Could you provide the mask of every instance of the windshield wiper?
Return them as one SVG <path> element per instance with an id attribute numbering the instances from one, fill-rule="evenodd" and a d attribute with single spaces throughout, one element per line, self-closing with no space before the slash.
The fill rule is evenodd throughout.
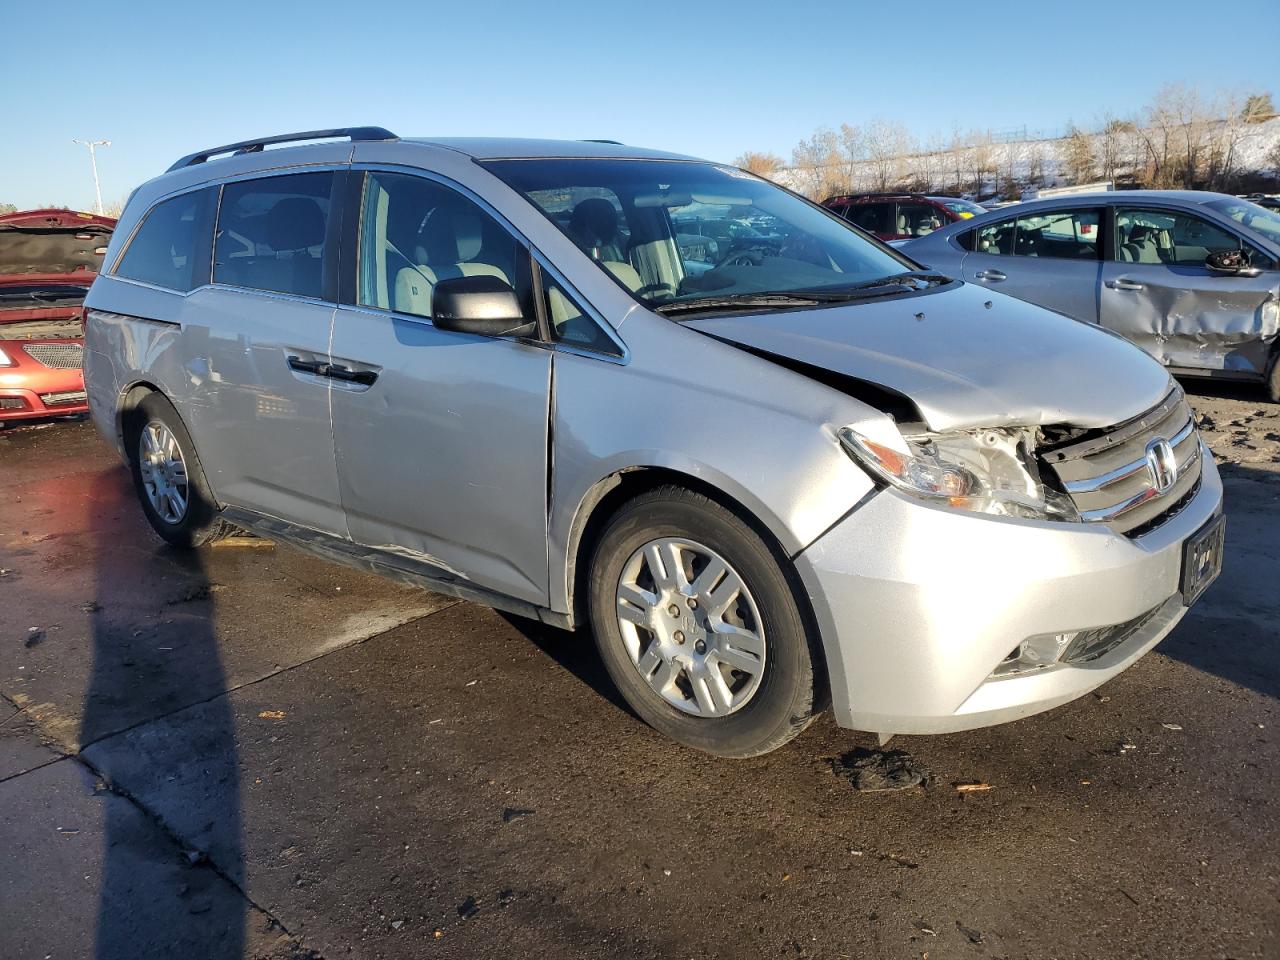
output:
<path id="1" fill-rule="evenodd" d="M 934 285 L 951 282 L 951 278 L 945 275 L 915 271 L 908 271 L 867 281 L 854 285 L 847 289 L 858 290 L 865 290 L 891 286 L 900 286 L 907 287 L 910 282 L 917 281 L 927 287 Z M 919 289 L 918 285 L 913 289 Z"/>
<path id="2" fill-rule="evenodd" d="M 661 303 L 652 308 L 657 312 L 665 315 L 716 310 L 735 309 L 745 310 L 767 308 L 811 306 L 829 301 L 824 295 L 806 293 L 802 295 L 761 293 L 763 294 L 740 294 L 702 297 L 686 300 L 674 300 Z"/>
<path id="3" fill-rule="evenodd" d="M 655 311 L 666 315 L 717 310 L 815 306 L 822 304 L 831 304 L 888 295 L 900 291 L 911 291 L 938 284 L 951 282 L 952 278 L 943 275 L 913 271 L 882 277 L 845 287 L 804 289 L 787 292 L 773 292 L 730 294 L 664 302 L 653 307 Z"/>

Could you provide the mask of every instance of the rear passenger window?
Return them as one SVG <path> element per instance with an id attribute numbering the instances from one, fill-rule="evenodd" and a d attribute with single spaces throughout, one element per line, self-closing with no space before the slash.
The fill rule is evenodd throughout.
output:
<path id="1" fill-rule="evenodd" d="M 1007 255 L 1013 253 L 1013 242 L 1015 226 L 1015 221 L 1011 219 L 991 224 L 980 228 L 976 232 L 976 238 L 972 248 L 974 252 L 992 255 Z"/>
<path id="2" fill-rule="evenodd" d="M 851 204 L 845 211 L 845 215 L 848 220 L 865 231 L 875 234 L 890 234 L 894 232 L 891 228 L 891 222 L 894 204 L 890 203 Z"/>
<path id="3" fill-rule="evenodd" d="M 211 234 L 211 219 L 214 192 L 204 189 L 169 199 L 151 209 L 131 241 L 113 272 L 115 276 L 141 281 L 172 290 L 186 292 L 208 281 L 208 251 Z M 203 264 L 203 276 L 196 276 L 197 264 Z"/>
<path id="4" fill-rule="evenodd" d="M 898 203 L 897 225 L 894 232 L 915 237 L 924 236 L 944 226 L 946 222 L 945 216 L 939 208 L 930 203 Z"/>
<path id="5" fill-rule="evenodd" d="M 358 304 L 430 318 L 435 285 L 443 279 L 482 275 L 496 277 L 512 285 L 527 315 L 532 318 L 532 286 L 528 252 L 518 240 L 475 202 L 441 183 L 419 176 L 371 172 L 366 176 L 360 237 Z"/>
<path id="6" fill-rule="evenodd" d="M 1051 212 L 1018 218 L 1013 252 L 1018 255 L 1068 259 L 1096 260 L 1098 256 L 1099 211 L 1095 210 Z"/>
<path id="7" fill-rule="evenodd" d="M 213 274 L 214 282 L 316 299 L 323 298 L 323 257 L 335 179 L 334 172 L 317 172 L 227 183 L 223 188 L 218 217 Z"/>

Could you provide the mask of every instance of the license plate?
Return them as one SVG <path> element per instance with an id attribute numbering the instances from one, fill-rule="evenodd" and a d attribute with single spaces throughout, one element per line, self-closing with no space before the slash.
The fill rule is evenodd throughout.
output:
<path id="1" fill-rule="evenodd" d="M 1184 603 L 1190 606 L 1219 575 L 1222 568 L 1225 537 L 1225 516 L 1220 515 L 1211 520 L 1184 543 L 1181 588 Z"/>

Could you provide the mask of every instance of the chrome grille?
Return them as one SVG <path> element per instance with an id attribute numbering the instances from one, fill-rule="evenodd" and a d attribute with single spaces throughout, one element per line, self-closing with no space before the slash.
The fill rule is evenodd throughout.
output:
<path id="1" fill-rule="evenodd" d="M 83 403 L 87 401 L 87 393 L 84 391 L 67 391 L 63 392 L 55 392 L 40 394 L 40 398 L 45 405 L 50 406 L 62 404 L 72 404 Z"/>
<path id="2" fill-rule="evenodd" d="M 1135 536 L 1149 531 L 1181 510 L 1201 478 L 1201 444 L 1192 413 L 1180 388 L 1175 388 L 1159 405 L 1135 419 L 1042 454 L 1042 459 L 1071 497 L 1085 522 L 1104 522 L 1119 532 Z M 1177 467 L 1176 481 L 1163 494 L 1157 490 L 1148 463 L 1148 446 L 1161 438 L 1172 446 Z"/>
<path id="3" fill-rule="evenodd" d="M 44 366 L 56 369 L 80 369 L 83 364 L 83 346 L 79 343 L 39 343 L 28 344 L 23 347 L 24 352 Z"/>

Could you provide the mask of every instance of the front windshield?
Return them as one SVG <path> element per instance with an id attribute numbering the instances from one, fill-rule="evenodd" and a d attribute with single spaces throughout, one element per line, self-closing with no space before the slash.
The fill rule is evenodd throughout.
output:
<path id="1" fill-rule="evenodd" d="M 486 167 L 523 194 L 617 282 L 651 308 L 715 298 L 833 292 L 853 288 L 911 270 L 914 265 L 875 244 L 842 221 L 770 183 L 735 168 L 699 162 L 596 159 L 491 160 Z"/>
<path id="2" fill-rule="evenodd" d="M 1239 199 L 1223 199 L 1210 202 L 1208 206 L 1229 217 L 1274 242 L 1280 243 L 1280 214 L 1247 200 Z"/>

